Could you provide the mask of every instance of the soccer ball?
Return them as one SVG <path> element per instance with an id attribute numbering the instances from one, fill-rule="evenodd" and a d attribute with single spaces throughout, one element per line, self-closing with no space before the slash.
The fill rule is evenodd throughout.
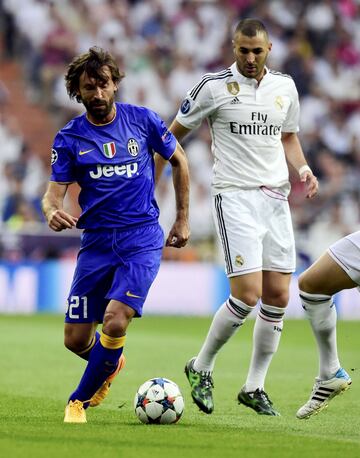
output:
<path id="1" fill-rule="evenodd" d="M 169 424 L 176 423 L 180 418 L 184 409 L 184 400 L 177 384 L 168 379 L 159 377 L 148 380 L 140 386 L 135 395 L 134 404 L 135 413 L 141 422 L 148 424 Z"/>

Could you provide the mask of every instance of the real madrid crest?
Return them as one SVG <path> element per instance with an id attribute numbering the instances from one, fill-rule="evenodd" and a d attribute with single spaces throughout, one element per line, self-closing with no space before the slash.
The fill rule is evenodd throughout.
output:
<path id="1" fill-rule="evenodd" d="M 243 266 L 244 262 L 245 262 L 243 257 L 240 255 L 236 255 L 235 260 L 235 264 L 238 268 L 239 267 Z"/>
<path id="2" fill-rule="evenodd" d="M 134 138 L 130 138 L 127 143 L 127 147 L 128 151 L 131 156 L 135 157 L 138 155 L 139 151 L 139 146 L 137 142 Z"/>
<path id="3" fill-rule="evenodd" d="M 227 89 L 229 93 L 233 95 L 237 95 L 240 91 L 240 87 L 238 82 L 234 81 L 236 82 L 233 82 L 227 83 Z"/>
<path id="4" fill-rule="evenodd" d="M 275 105 L 279 110 L 283 110 L 282 109 L 284 105 L 284 104 L 283 100 L 281 96 L 276 96 L 275 101 Z"/>

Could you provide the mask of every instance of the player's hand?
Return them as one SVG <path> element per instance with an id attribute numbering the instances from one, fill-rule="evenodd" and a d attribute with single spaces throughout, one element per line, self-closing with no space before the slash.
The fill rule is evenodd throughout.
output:
<path id="1" fill-rule="evenodd" d="M 318 181 L 316 177 L 311 171 L 308 170 L 303 172 L 300 176 L 300 181 L 304 183 L 305 184 L 306 192 L 306 196 L 307 198 L 311 198 L 315 196 L 317 194 L 318 190 Z"/>
<path id="2" fill-rule="evenodd" d="M 168 237 L 166 241 L 166 246 L 178 248 L 184 247 L 187 243 L 190 236 L 190 232 L 188 220 L 176 220 L 169 233 Z"/>
<path id="3" fill-rule="evenodd" d="M 57 209 L 50 214 L 48 218 L 47 217 L 49 227 L 53 230 L 59 232 L 65 229 L 70 229 L 76 226 L 76 224 L 78 220 L 78 218 L 74 217 L 68 213 L 61 209 Z"/>

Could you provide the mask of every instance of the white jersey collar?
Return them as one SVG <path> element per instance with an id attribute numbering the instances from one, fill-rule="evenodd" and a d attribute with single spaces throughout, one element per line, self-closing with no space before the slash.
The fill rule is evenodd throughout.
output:
<path id="1" fill-rule="evenodd" d="M 231 70 L 236 79 L 243 84 L 247 84 L 253 86 L 258 84 L 257 80 L 254 78 L 248 78 L 244 76 L 244 75 L 240 73 L 237 67 L 236 62 L 235 61 L 230 67 Z M 265 73 L 263 79 L 269 74 L 269 69 L 265 65 Z"/>

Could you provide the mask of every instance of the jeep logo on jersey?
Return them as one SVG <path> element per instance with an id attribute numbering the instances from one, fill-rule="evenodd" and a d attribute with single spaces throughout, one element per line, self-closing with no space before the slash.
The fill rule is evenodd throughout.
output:
<path id="1" fill-rule="evenodd" d="M 233 95 L 237 95 L 240 91 L 240 87 L 238 83 L 239 82 L 229 82 L 231 83 L 227 83 L 227 89 L 229 93 Z"/>
<path id="2" fill-rule="evenodd" d="M 139 151 L 139 146 L 137 142 L 134 138 L 130 138 L 127 143 L 127 147 L 128 151 L 131 156 L 135 157 L 138 155 Z"/>
<path id="3" fill-rule="evenodd" d="M 108 158 L 112 158 L 114 157 L 116 153 L 116 149 L 115 144 L 114 142 L 108 142 L 110 143 L 103 144 L 103 149 L 104 155 Z"/>
<path id="4" fill-rule="evenodd" d="M 190 108 L 190 101 L 189 99 L 185 99 L 182 103 L 180 108 L 181 112 L 181 113 L 185 114 L 189 112 Z"/>
<path id="5" fill-rule="evenodd" d="M 137 173 L 138 169 L 138 163 L 134 162 L 134 163 L 125 164 L 121 165 L 102 165 L 98 164 L 96 170 L 97 171 L 90 171 L 89 173 L 90 177 L 94 179 L 98 179 L 102 177 L 109 178 L 115 175 L 121 176 L 125 175 L 130 178 Z"/>
<path id="6" fill-rule="evenodd" d="M 51 154 L 51 165 L 55 164 L 55 162 L 56 162 L 58 158 L 58 154 L 56 150 L 54 149 L 52 149 Z"/>

